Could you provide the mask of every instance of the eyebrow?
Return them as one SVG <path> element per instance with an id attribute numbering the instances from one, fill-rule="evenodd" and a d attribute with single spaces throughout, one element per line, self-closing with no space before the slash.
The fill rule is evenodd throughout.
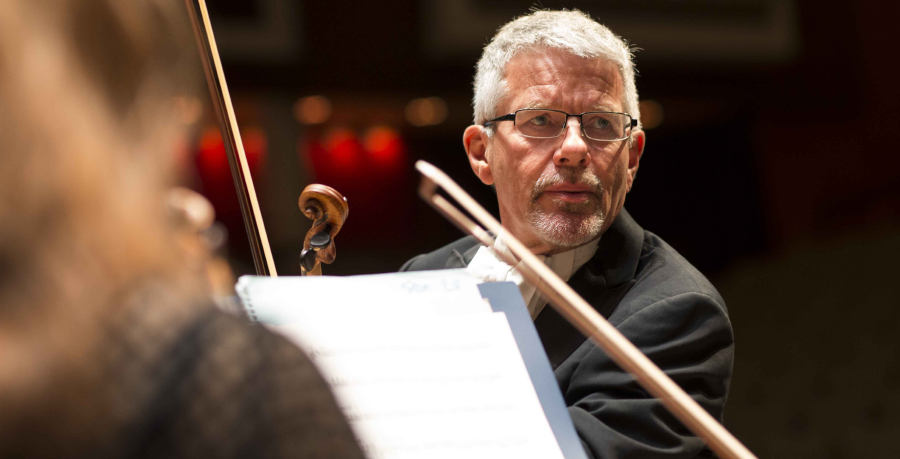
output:
<path id="1" fill-rule="evenodd" d="M 592 107 L 594 108 L 590 111 L 599 111 L 616 112 L 620 112 L 623 110 L 622 109 L 611 106 L 604 104 L 599 104 Z"/>
<path id="2" fill-rule="evenodd" d="M 538 102 L 534 101 L 536 102 L 531 102 L 526 104 L 519 109 L 549 109 L 544 102 Z"/>

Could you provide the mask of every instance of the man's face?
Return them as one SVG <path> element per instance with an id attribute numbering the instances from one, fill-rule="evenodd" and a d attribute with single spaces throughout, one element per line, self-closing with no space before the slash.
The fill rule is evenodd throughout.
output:
<path id="1" fill-rule="evenodd" d="M 578 118 L 569 118 L 566 130 L 557 138 L 541 139 L 522 137 L 511 121 L 497 122 L 495 134 L 489 138 L 480 126 L 472 126 L 465 132 L 464 141 L 473 169 L 484 183 L 496 185 L 502 224 L 536 253 L 555 253 L 579 246 L 599 237 L 619 214 L 637 169 L 644 142 L 643 133 L 638 131 L 632 147 L 627 140 L 608 142 L 596 141 L 582 137 Z M 623 112 L 623 85 L 616 65 L 598 58 L 586 59 L 556 49 L 539 49 L 520 54 L 510 61 L 506 69 L 507 92 L 496 112 L 501 115 L 523 108 L 543 108 L 575 113 L 591 111 L 608 111 Z"/>

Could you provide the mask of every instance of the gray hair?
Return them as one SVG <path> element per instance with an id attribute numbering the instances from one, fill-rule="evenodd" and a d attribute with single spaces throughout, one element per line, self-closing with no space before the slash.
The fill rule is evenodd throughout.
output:
<path id="1" fill-rule="evenodd" d="M 497 106 L 506 94 L 506 65 L 519 53 L 543 46 L 565 50 L 577 56 L 588 58 L 601 58 L 616 64 L 624 86 L 624 111 L 640 122 L 634 66 L 632 60 L 633 50 L 625 41 L 581 11 L 537 11 L 518 18 L 501 27 L 490 43 L 486 46 L 478 63 L 474 84 L 474 123 L 481 124 L 496 117 Z"/>

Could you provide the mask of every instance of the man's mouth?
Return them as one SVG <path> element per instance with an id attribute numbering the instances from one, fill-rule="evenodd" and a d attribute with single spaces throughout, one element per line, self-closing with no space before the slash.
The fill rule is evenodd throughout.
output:
<path id="1" fill-rule="evenodd" d="M 597 197 L 595 190 L 590 186 L 578 184 L 560 184 L 547 187 L 542 193 L 553 200 L 565 202 L 578 203 L 589 201 L 592 197 Z"/>

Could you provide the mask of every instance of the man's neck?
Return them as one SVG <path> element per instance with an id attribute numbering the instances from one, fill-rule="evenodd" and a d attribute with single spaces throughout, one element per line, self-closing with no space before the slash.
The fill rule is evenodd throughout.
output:
<path id="1" fill-rule="evenodd" d="M 550 256 L 576 249 L 590 244 L 596 240 L 595 239 L 583 244 L 578 246 L 570 247 L 558 247 L 547 252 L 541 254 L 546 256 Z"/>
<path id="2" fill-rule="evenodd" d="M 552 245 L 542 241 L 538 241 L 537 243 L 529 245 L 525 244 L 526 248 L 536 255 L 551 256 L 569 251 L 579 249 L 577 248 L 592 245 L 596 245 L 596 241 L 599 241 L 600 236 L 597 237 L 583 244 L 576 246 L 567 246 L 561 247 Z"/>

